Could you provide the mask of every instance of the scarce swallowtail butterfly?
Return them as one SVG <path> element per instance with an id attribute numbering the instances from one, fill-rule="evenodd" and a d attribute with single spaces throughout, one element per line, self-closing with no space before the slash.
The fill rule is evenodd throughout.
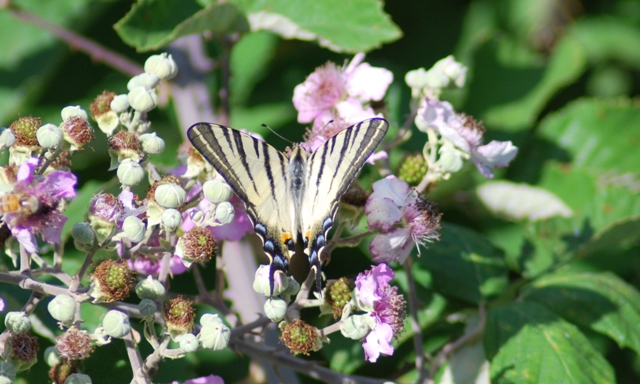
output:
<path id="1" fill-rule="evenodd" d="M 246 205 L 248 215 L 256 232 L 262 240 L 264 250 L 270 259 L 270 288 L 273 293 L 275 271 L 288 272 L 289 263 L 295 252 L 297 242 L 302 240 L 311 268 L 315 271 L 317 290 L 321 290 L 320 255 L 327 242 L 328 233 L 333 224 L 340 198 L 346 191 L 368 158 L 383 139 L 388 129 L 388 122 L 381 118 L 373 118 L 356 124 L 340 132 L 324 143 L 314 153 L 308 153 L 300 146 L 296 144 L 288 156 L 263 141 L 229 127 L 208 123 L 196 123 L 188 129 L 187 136 L 193 145 L 213 167 L 217 170 Z"/>

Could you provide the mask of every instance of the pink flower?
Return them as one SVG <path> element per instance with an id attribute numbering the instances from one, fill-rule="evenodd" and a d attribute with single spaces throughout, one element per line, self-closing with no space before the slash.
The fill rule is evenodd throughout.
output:
<path id="1" fill-rule="evenodd" d="M 405 311 L 406 303 L 402 295 L 397 293 L 397 288 L 389 285 L 394 276 L 393 271 L 385 264 L 379 264 L 370 270 L 358 275 L 356 279 L 356 294 L 358 305 L 362 310 L 369 312 L 375 320 L 375 325 L 365 338 L 363 345 L 366 359 L 371 362 L 376 362 L 380 354 L 392 355 L 394 350 L 390 343 L 392 338 L 404 331 L 403 320 L 406 315 Z"/>
<path id="2" fill-rule="evenodd" d="M 394 79 L 391 72 L 383 68 L 372 67 L 367 63 L 362 63 L 365 54 L 357 54 L 347 67 L 338 67 L 333 63 L 328 63 L 318 68 L 301 84 L 294 89 L 293 103 L 298 111 L 298 121 L 302 123 L 313 122 L 312 130 L 309 134 L 309 139 L 304 147 L 310 150 L 314 150 L 327 140 L 342 130 L 358 122 L 374 116 L 374 111 L 368 104 L 372 101 L 381 100 L 384 96 L 388 87 Z"/>
<path id="3" fill-rule="evenodd" d="M 208 375 L 210 376 L 201 377 L 193 379 L 187 380 L 183 383 L 186 384 L 224 384 L 224 382 L 222 378 L 218 376 L 214 375 Z M 179 384 L 179 381 L 175 381 L 171 384 Z"/>
<path id="4" fill-rule="evenodd" d="M 415 245 L 424 245 L 424 242 L 440 238 L 437 231 L 440 227 L 439 221 L 441 215 L 433 204 L 425 199 L 405 182 L 391 176 L 373 183 L 373 192 L 369 197 L 365 206 L 365 212 L 367 216 L 368 226 L 372 229 L 382 230 L 370 243 L 370 248 L 374 262 L 388 262 L 396 260 L 403 264 Z"/>
<path id="5" fill-rule="evenodd" d="M 128 259 L 127 261 L 130 269 L 138 273 L 145 275 L 150 275 L 157 277 L 160 272 L 162 253 L 158 253 L 151 255 L 139 254 L 133 259 Z M 177 255 L 174 254 L 169 262 L 169 270 L 172 275 L 176 275 L 184 273 L 188 268 L 182 263 L 182 259 Z M 161 247 L 159 236 L 156 231 L 150 238 L 146 245 L 149 247 Z M 121 242 L 118 242 L 118 253 L 122 258 L 122 246 Z"/>
<path id="6" fill-rule="evenodd" d="M 93 197 L 90 203 L 89 210 L 90 214 L 106 222 L 116 222 L 124 214 L 125 210 L 124 206 L 121 200 L 120 200 L 111 194 L 99 193 Z"/>
<path id="7" fill-rule="evenodd" d="M 450 103 L 441 101 L 424 98 L 417 112 L 415 123 L 420 130 L 425 131 L 429 128 L 441 135 L 443 139 L 453 144 L 456 148 L 464 153 L 469 154 L 479 170 L 486 178 L 493 178 L 492 168 L 499 167 L 506 167 L 517 155 L 518 149 L 510 141 L 504 142 L 494 141 L 482 146 L 484 127 L 470 116 L 456 113 Z M 461 153 L 456 155 L 461 158 Z"/>
<path id="8" fill-rule="evenodd" d="M 75 197 L 75 187 L 77 179 L 72 173 L 65 171 L 54 171 L 44 176 L 34 174 L 38 164 L 38 159 L 31 158 L 20 165 L 12 191 L 5 195 L 5 198 L 17 198 L 19 202 L 19 208 L 13 212 L 5 212 L 4 219 L 12 233 L 28 253 L 37 252 L 37 247 L 34 235 L 40 234 L 45 242 L 52 244 L 59 243 L 62 229 L 67 219 L 60 211 L 61 199 L 70 199 Z"/>

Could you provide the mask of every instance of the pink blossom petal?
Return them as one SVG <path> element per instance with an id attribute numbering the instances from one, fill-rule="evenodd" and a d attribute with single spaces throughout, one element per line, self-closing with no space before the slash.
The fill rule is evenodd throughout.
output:
<path id="1" fill-rule="evenodd" d="M 365 214 L 367 217 L 367 223 L 370 229 L 379 229 L 385 231 L 389 230 L 390 228 L 402 218 L 402 212 L 394 201 L 388 198 L 369 198 L 366 203 L 365 208 Z"/>
<path id="2" fill-rule="evenodd" d="M 403 263 L 409 255 L 412 249 L 414 244 L 412 240 L 410 230 L 406 228 L 394 228 L 393 230 L 379 234 L 372 239 L 369 248 L 373 257 L 373 261 L 377 263 L 386 263 L 397 260 L 401 263 Z"/>
<path id="3" fill-rule="evenodd" d="M 376 161 L 377 161 L 389 158 L 388 157 L 388 155 L 386 151 L 379 151 L 375 153 L 371 154 L 367 160 L 367 163 L 374 165 Z"/>
<path id="4" fill-rule="evenodd" d="M 387 355 L 392 355 L 394 351 L 393 347 L 390 343 L 393 336 L 393 331 L 390 325 L 383 323 L 378 323 L 374 329 L 367 335 L 363 346 L 366 360 L 370 362 L 376 362 L 381 353 Z"/>
<path id="5" fill-rule="evenodd" d="M 298 112 L 298 122 L 303 123 L 307 123 L 312 121 L 321 113 L 334 107 L 345 93 L 345 87 L 343 75 L 343 71 L 335 66 L 333 63 L 327 63 L 326 65 L 319 67 L 311 74 L 307 78 L 303 83 L 296 86 L 294 90 L 293 103 Z"/>
<path id="6" fill-rule="evenodd" d="M 341 118 L 350 125 L 357 123 L 366 119 L 371 118 L 375 116 L 373 109 L 369 107 L 365 108 L 363 107 L 362 103 L 354 98 L 349 98 L 346 100 L 340 102 L 336 104 L 336 109 L 339 118 Z"/>
<path id="7" fill-rule="evenodd" d="M 31 158 L 26 161 L 20 165 L 18 172 L 16 176 L 16 180 L 20 183 L 22 182 L 29 183 L 33 180 L 33 175 L 38 164 L 38 158 Z"/>
<path id="8" fill-rule="evenodd" d="M 47 225 L 43 228 L 41 233 L 43 240 L 50 244 L 60 243 L 61 239 L 61 232 L 64 225 L 68 218 L 64 216 L 57 211 L 53 211 L 48 215 L 46 219 Z"/>
<path id="9" fill-rule="evenodd" d="M 373 67 L 367 63 L 362 63 L 355 68 L 353 72 L 349 73 L 349 78 L 347 86 L 347 91 L 349 95 L 357 98 L 363 101 L 382 100 L 389 86 L 393 80 L 393 73 L 384 68 Z"/>
<path id="10" fill-rule="evenodd" d="M 40 187 L 44 188 L 50 196 L 56 199 L 65 198 L 73 198 L 76 196 L 75 187 L 77 180 L 76 176 L 70 172 L 62 171 L 55 171 L 46 175 Z"/>
<path id="11" fill-rule="evenodd" d="M 183 383 L 185 384 L 224 384 L 224 382 L 222 378 L 218 376 L 214 375 L 211 375 L 203 377 L 187 380 Z M 177 381 L 175 381 L 171 384 L 181 384 Z"/>
<path id="12" fill-rule="evenodd" d="M 477 155 L 473 158 L 480 161 L 485 165 L 491 167 L 506 167 L 514 159 L 518 152 L 518 148 L 513 145 L 511 141 L 496 141 L 494 140 L 487 144 L 477 148 Z"/>
<path id="13" fill-rule="evenodd" d="M 169 262 L 169 268 L 172 275 L 178 275 L 184 273 L 188 268 L 184 265 L 182 260 L 179 256 L 175 255 L 173 255 Z"/>
<path id="14" fill-rule="evenodd" d="M 368 199 L 379 198 L 386 198 L 390 199 L 399 207 L 405 204 L 406 199 L 410 189 L 409 184 L 393 176 L 389 176 L 384 179 L 378 181 L 373 184 L 373 192 Z"/>
<path id="15" fill-rule="evenodd" d="M 15 227 L 11 229 L 12 234 L 24 248 L 28 253 L 35 253 L 37 250 L 37 246 L 34 237 L 28 229 L 19 227 Z"/>
<path id="16" fill-rule="evenodd" d="M 242 238 L 248 233 L 253 233 L 253 226 L 248 216 L 247 216 L 244 204 L 235 194 L 230 201 L 234 208 L 235 212 L 233 220 L 228 224 L 215 227 L 208 227 L 208 228 L 216 239 L 221 240 L 236 241 Z"/>

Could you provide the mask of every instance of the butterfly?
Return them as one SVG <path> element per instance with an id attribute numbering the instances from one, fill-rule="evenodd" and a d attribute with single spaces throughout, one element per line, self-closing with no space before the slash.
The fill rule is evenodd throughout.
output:
<path id="1" fill-rule="evenodd" d="M 321 292 L 320 255 L 327 242 L 327 235 L 333 224 L 340 198 L 346 191 L 366 161 L 386 135 L 389 125 L 383 118 L 371 118 L 343 130 L 325 142 L 314 153 L 309 153 L 299 145 L 295 145 L 288 155 L 277 150 L 265 142 L 232 128 L 212 123 L 197 123 L 188 128 L 187 135 L 192 144 L 226 181 L 238 197 L 243 200 L 256 234 L 261 238 L 264 251 L 270 259 L 269 281 L 272 295 L 274 284 L 274 275 L 277 271 L 288 272 L 289 263 L 295 252 L 297 243 L 303 242 L 304 251 L 315 274 L 317 289 Z"/>

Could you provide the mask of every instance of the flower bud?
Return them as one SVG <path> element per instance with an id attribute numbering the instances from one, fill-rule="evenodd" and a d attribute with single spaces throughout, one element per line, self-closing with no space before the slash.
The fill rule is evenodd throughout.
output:
<path id="1" fill-rule="evenodd" d="M 16 142 L 16 139 L 11 130 L 7 128 L 3 128 L 0 134 L 0 150 L 10 147 Z"/>
<path id="2" fill-rule="evenodd" d="M 434 67 L 428 70 L 425 77 L 426 81 L 426 87 L 433 89 L 442 89 L 448 86 L 450 82 L 449 78 L 444 72 L 439 69 Z"/>
<path id="3" fill-rule="evenodd" d="M 167 80 L 172 78 L 177 75 L 178 69 L 176 64 L 171 55 L 166 53 L 162 53 L 162 54 L 150 56 L 145 62 L 144 67 L 145 73 L 150 73 L 156 75 L 159 79 L 163 80 Z"/>
<path id="4" fill-rule="evenodd" d="M 92 227 L 88 223 L 84 222 L 78 222 L 72 227 L 71 234 L 74 240 L 81 244 L 90 244 L 94 241 L 95 237 L 95 233 Z"/>
<path id="5" fill-rule="evenodd" d="M 269 278 L 271 267 L 268 265 L 260 265 L 256 271 L 253 286 L 254 291 L 268 297 L 272 295 Z M 276 296 L 287 290 L 290 280 L 282 271 L 276 271 L 274 275 L 274 280 L 273 295 Z"/>
<path id="6" fill-rule="evenodd" d="M 155 132 L 153 133 L 149 133 L 141 135 L 139 139 L 142 144 L 142 150 L 146 153 L 150 155 L 155 155 L 159 154 L 163 152 L 165 148 L 165 143 L 163 139 L 157 136 Z"/>
<path id="7" fill-rule="evenodd" d="M 343 336 L 355 340 L 359 340 L 366 336 L 371 329 L 375 326 L 375 320 L 373 320 L 373 325 L 370 319 L 374 319 L 370 314 L 362 314 L 360 315 L 351 315 L 341 323 L 340 329 Z"/>
<path id="8" fill-rule="evenodd" d="M 280 298 L 273 297 L 265 301 L 264 308 L 265 315 L 274 322 L 278 322 L 282 320 L 286 314 L 287 306 L 286 301 Z"/>
<path id="9" fill-rule="evenodd" d="M 0 361 L 0 380 L 5 380 L 0 382 L 4 384 L 5 383 L 9 384 L 12 383 L 16 376 L 16 370 L 15 368 L 10 362 Z"/>
<path id="10" fill-rule="evenodd" d="M 217 205 L 215 210 L 214 217 L 216 221 L 222 224 L 230 224 L 233 219 L 235 215 L 235 209 L 231 203 L 225 201 Z"/>
<path id="11" fill-rule="evenodd" d="M 199 343 L 197 337 L 191 333 L 187 333 L 182 335 L 178 338 L 179 345 L 181 349 L 188 353 L 189 352 L 194 352 L 198 349 L 199 345 Z"/>
<path id="12" fill-rule="evenodd" d="M 144 171 L 140 164 L 130 159 L 127 158 L 122 160 L 117 170 L 117 176 L 119 180 L 123 185 L 127 186 L 131 186 L 135 185 L 139 183 L 143 180 L 144 176 Z"/>
<path id="13" fill-rule="evenodd" d="M 63 138 L 63 133 L 60 128 L 53 124 L 45 124 L 38 129 L 36 133 L 37 140 L 40 146 L 47 148 L 55 148 L 59 146 L 62 142 Z"/>
<path id="14" fill-rule="evenodd" d="M 68 295 L 64 294 L 59 294 L 54 297 L 48 304 L 47 308 L 52 317 L 57 320 L 61 322 L 70 322 L 74 317 L 76 309 L 76 301 Z"/>
<path id="15" fill-rule="evenodd" d="M 168 232 L 172 232 L 176 230 L 180 225 L 182 220 L 182 216 L 178 210 L 171 208 L 164 210 L 161 216 L 161 222 L 164 227 Z"/>
<path id="16" fill-rule="evenodd" d="M 405 81 L 412 90 L 412 97 L 417 98 L 421 96 L 422 90 L 427 84 L 427 71 L 423 68 L 419 68 L 408 72 L 405 76 Z"/>
<path id="17" fill-rule="evenodd" d="M 138 305 L 139 310 L 142 315 L 146 317 L 152 317 L 155 313 L 157 309 L 157 307 L 154 301 L 145 298 L 141 300 L 141 301 Z"/>
<path id="18" fill-rule="evenodd" d="M 86 111 L 79 106 L 75 105 L 77 106 L 68 106 L 62 109 L 61 114 L 62 119 L 63 121 L 68 119 L 72 117 L 79 117 L 84 120 L 88 120 L 88 115 Z"/>
<path id="19" fill-rule="evenodd" d="M 122 338 L 130 332 L 130 325 L 128 316 L 122 312 L 115 310 L 109 310 L 106 314 L 102 321 L 102 325 L 105 331 L 105 333 L 112 337 L 117 338 Z"/>
<path id="20" fill-rule="evenodd" d="M 449 55 L 435 63 L 433 67 L 438 69 L 448 76 L 451 80 L 455 82 L 456 86 L 461 87 L 465 84 L 467 68 L 460 63 L 455 61 L 453 56 Z"/>
<path id="21" fill-rule="evenodd" d="M 180 185 L 173 183 L 168 183 L 166 184 L 162 184 L 157 187 L 155 191 L 155 199 L 157 203 L 163 207 L 168 208 L 175 208 L 181 206 L 185 202 L 186 198 L 186 192 Z"/>
<path id="22" fill-rule="evenodd" d="M 208 323 L 207 325 L 203 325 L 197 337 L 203 348 L 214 350 L 214 351 L 221 350 L 227 347 L 230 337 L 230 329 L 225 324 L 220 321 L 219 323 Z"/>
<path id="23" fill-rule="evenodd" d="M 287 287 L 285 291 L 282 292 L 282 295 L 286 295 L 290 296 L 295 295 L 299 292 L 300 288 L 300 284 L 297 282 L 293 276 L 289 276 L 291 277 L 288 277 L 289 282 Z"/>
<path id="24" fill-rule="evenodd" d="M 116 95 L 111 102 L 110 105 L 111 110 L 117 113 L 121 113 L 126 111 L 129 107 L 130 105 L 128 100 L 128 96 L 125 94 L 119 94 L 121 95 Z"/>
<path id="25" fill-rule="evenodd" d="M 135 291 L 137 295 L 140 299 L 149 299 L 155 301 L 160 300 L 165 294 L 165 290 L 164 286 L 150 275 L 147 278 L 141 281 L 136 284 Z"/>
<path id="26" fill-rule="evenodd" d="M 449 141 L 445 141 L 439 150 L 440 156 L 437 163 L 443 171 L 448 172 L 454 173 L 459 171 L 463 166 L 464 162 L 462 156 L 463 156 L 462 152 L 455 148 L 454 144 Z"/>
<path id="27" fill-rule="evenodd" d="M 26 313 L 22 311 L 11 311 L 6 314 L 4 323 L 7 328 L 8 329 L 15 334 L 20 334 L 25 333 L 29 331 L 31 327 L 31 323 Z"/>
<path id="28" fill-rule="evenodd" d="M 158 104 L 158 97 L 155 90 L 140 86 L 132 88 L 128 94 L 128 100 L 132 108 L 139 112 L 147 112 L 155 108 Z"/>
<path id="29" fill-rule="evenodd" d="M 79 373 L 74 373 L 70 375 L 69 375 L 65 381 L 64 384 L 92 384 L 91 378 L 88 375 Z"/>
<path id="30" fill-rule="evenodd" d="M 151 90 L 157 86 L 159 82 L 159 78 L 155 74 L 149 73 L 144 73 L 137 75 L 130 79 L 127 85 L 127 89 L 130 91 L 137 87 L 144 87 Z M 129 97 L 129 102 L 133 105 L 130 98 Z"/>
<path id="31" fill-rule="evenodd" d="M 213 325 L 217 325 L 224 324 L 222 320 L 219 316 L 218 314 L 214 314 L 206 313 L 201 316 L 200 321 L 201 326 Z"/>
<path id="32" fill-rule="evenodd" d="M 221 180 L 215 179 L 213 180 L 209 180 L 204 183 L 203 188 L 204 197 L 212 203 L 217 203 L 226 202 L 230 200 L 233 194 L 231 187 L 225 182 Z"/>
<path id="33" fill-rule="evenodd" d="M 44 355 L 44 359 L 47 364 L 51 367 L 52 367 L 60 363 L 60 357 L 57 352 L 55 346 L 51 346 L 46 348 L 43 355 Z"/>
<path id="34" fill-rule="evenodd" d="M 132 242 L 137 243 L 141 241 L 144 237 L 146 232 L 146 226 L 142 220 L 135 216 L 130 216 L 124 219 L 122 228 L 125 234 Z"/>

